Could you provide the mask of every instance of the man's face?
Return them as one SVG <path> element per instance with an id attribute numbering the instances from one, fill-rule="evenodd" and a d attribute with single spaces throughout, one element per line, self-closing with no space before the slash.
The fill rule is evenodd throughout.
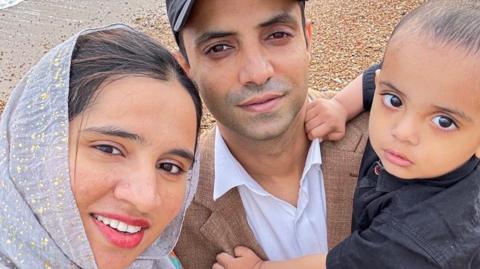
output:
<path id="1" fill-rule="evenodd" d="M 302 26 L 302 17 L 298 1 L 288 0 L 198 0 L 195 5 L 189 19 L 182 32 L 182 36 L 189 61 L 187 71 L 191 77 L 197 84 L 206 106 L 217 120 L 222 132 L 239 135 L 247 139 L 260 140 L 272 139 L 281 135 L 295 122 L 303 122 L 303 117 L 307 91 L 307 74 L 310 58 L 309 45 L 311 38 L 311 25 Z"/>

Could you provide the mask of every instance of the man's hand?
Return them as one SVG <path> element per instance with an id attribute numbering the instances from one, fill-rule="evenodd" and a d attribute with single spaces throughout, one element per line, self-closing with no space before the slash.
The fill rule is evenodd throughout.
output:
<path id="1" fill-rule="evenodd" d="M 259 258 L 251 249 L 241 246 L 239 246 L 234 249 L 235 258 L 229 254 L 224 252 L 217 255 L 216 260 L 217 258 L 217 262 L 212 267 L 212 269 L 260 269 L 262 264 L 264 261 Z"/>
<path id="2" fill-rule="evenodd" d="M 330 140 L 334 141 L 342 139 L 345 134 L 345 128 L 347 120 L 347 112 L 344 106 L 338 101 L 335 98 L 329 99 L 318 98 L 307 104 L 307 108 L 305 124 L 305 130 L 310 140 L 317 138 L 324 140 Z"/>

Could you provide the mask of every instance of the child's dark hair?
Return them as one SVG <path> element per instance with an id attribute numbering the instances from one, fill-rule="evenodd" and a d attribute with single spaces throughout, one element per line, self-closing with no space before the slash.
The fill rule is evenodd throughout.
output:
<path id="1" fill-rule="evenodd" d="M 73 52 L 70 73 L 70 87 L 68 105 L 69 121 L 85 110 L 92 100 L 101 84 L 109 79 L 131 75 L 140 75 L 164 81 L 170 81 L 175 79 L 179 81 L 192 98 L 196 110 L 197 122 L 197 134 L 199 130 L 202 113 L 202 106 L 198 92 L 194 84 L 186 75 L 173 56 L 163 47 L 146 35 L 133 30 L 119 28 L 85 34 L 79 37 Z M 164 102 L 168 102 L 168 100 L 158 100 L 159 107 Z"/>
<path id="2" fill-rule="evenodd" d="M 439 42 L 445 45 L 451 45 L 458 46 L 464 49 L 469 53 L 476 53 L 480 52 L 480 1 L 476 0 L 431 0 L 418 7 L 404 17 L 395 28 L 392 34 L 391 41 L 397 33 L 405 31 L 409 34 L 418 34 L 433 38 L 434 42 Z"/>

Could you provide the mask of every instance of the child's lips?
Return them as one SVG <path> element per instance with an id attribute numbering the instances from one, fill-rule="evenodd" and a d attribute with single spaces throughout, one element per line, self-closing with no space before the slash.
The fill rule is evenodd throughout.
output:
<path id="1" fill-rule="evenodd" d="M 409 159 L 405 156 L 405 155 L 393 150 L 384 150 L 385 156 L 385 157 L 389 162 L 402 167 L 406 167 L 411 165 L 414 163 Z"/>

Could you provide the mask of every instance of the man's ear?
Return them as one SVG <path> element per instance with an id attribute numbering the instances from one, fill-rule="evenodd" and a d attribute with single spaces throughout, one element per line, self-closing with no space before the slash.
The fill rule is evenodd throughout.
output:
<path id="1" fill-rule="evenodd" d="M 187 75 L 188 76 L 190 77 L 190 67 L 188 62 L 180 51 L 177 51 L 173 53 L 174 56 L 177 61 Z"/>
<path id="2" fill-rule="evenodd" d="M 304 30 L 307 47 L 308 51 L 311 52 L 312 47 L 313 29 L 313 24 L 311 21 L 307 21 L 305 25 L 305 29 Z"/>
<path id="3" fill-rule="evenodd" d="M 311 62 L 312 54 L 312 42 L 313 28 L 312 23 L 311 21 L 307 21 L 305 25 L 304 32 L 305 39 L 306 43 L 306 51 L 309 64 Z"/>

